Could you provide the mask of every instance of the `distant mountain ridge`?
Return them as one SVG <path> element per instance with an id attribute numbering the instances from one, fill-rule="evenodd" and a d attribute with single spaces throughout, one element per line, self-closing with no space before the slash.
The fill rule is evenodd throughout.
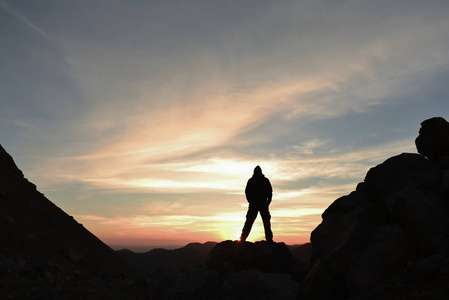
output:
<path id="1" fill-rule="evenodd" d="M 208 255 L 217 242 L 208 242 L 204 243 L 191 243 L 178 249 L 168 250 L 161 248 L 156 248 L 144 253 L 136 253 L 126 249 L 115 251 L 129 262 L 137 267 L 142 271 L 150 273 L 156 272 L 162 268 L 176 268 L 191 269 L 199 265 L 203 265 L 206 263 Z"/>

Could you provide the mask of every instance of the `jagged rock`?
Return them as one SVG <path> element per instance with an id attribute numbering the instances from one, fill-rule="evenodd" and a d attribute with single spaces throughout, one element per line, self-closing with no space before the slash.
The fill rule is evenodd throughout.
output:
<path id="1" fill-rule="evenodd" d="M 414 254 L 404 233 L 399 225 L 395 223 L 390 224 L 378 227 L 371 236 L 367 246 L 364 250 L 354 256 L 349 270 L 346 284 L 348 288 L 353 294 L 357 294 L 361 291 L 368 289 L 388 281 L 390 279 L 403 274 L 407 261 L 413 258 Z"/>
<path id="2" fill-rule="evenodd" d="M 448 247 L 449 221 L 448 215 L 449 213 L 449 204 L 447 196 L 436 191 L 423 191 L 413 187 L 408 187 L 392 194 L 387 200 L 387 204 L 391 217 L 399 224 L 406 234 L 410 242 L 417 252 L 423 255 L 431 255 L 441 251 L 445 251 Z"/>
<path id="3" fill-rule="evenodd" d="M 347 293 L 343 290 L 338 291 L 339 286 L 332 273 L 326 266 L 320 258 L 311 269 L 309 273 L 302 283 L 300 294 L 300 299 L 309 299 L 313 300 L 328 299 L 337 299 L 339 298 L 344 299 Z"/>
<path id="4" fill-rule="evenodd" d="M 289 271 L 292 263 L 292 256 L 289 250 L 284 243 L 279 243 L 259 242 L 253 243 L 249 242 L 229 241 L 225 241 L 216 245 L 209 254 L 207 264 L 211 268 L 217 269 L 225 273 L 239 271 L 245 269 L 254 269 L 266 271 Z"/>
<path id="5" fill-rule="evenodd" d="M 449 295 L 449 209 L 448 156 L 446 140 L 447 132 L 446 121 L 438 118 L 423 122 L 423 127 L 417 140 L 418 151 L 430 159 L 418 154 L 403 153 L 388 159 L 383 163 L 369 170 L 364 181 L 358 185 L 356 191 L 338 199 L 328 207 L 322 215 L 323 220 L 312 233 L 313 254 L 311 260 L 311 268 L 302 285 L 301 299 L 327 300 L 336 299 L 424 299 L 448 299 Z M 435 127 L 439 128 L 435 134 L 430 129 Z"/>
<path id="6" fill-rule="evenodd" d="M 364 249 L 370 236 L 377 226 L 385 223 L 384 217 L 382 213 L 384 207 L 378 205 L 369 201 L 363 193 L 356 191 L 347 196 L 342 197 L 336 200 L 322 215 L 323 219 L 322 223 L 311 233 L 311 241 L 313 245 L 313 249 L 312 260 L 322 259 L 325 263 L 328 269 L 337 277 L 342 280 L 347 274 L 353 255 Z"/>
<path id="7" fill-rule="evenodd" d="M 415 141 L 418 153 L 423 155 L 432 161 L 437 161 L 440 157 L 449 155 L 449 124 L 444 118 L 440 117 L 434 117 L 426 120 L 421 123 L 421 127 L 419 131 L 419 135 Z"/>
<path id="8" fill-rule="evenodd" d="M 422 189 L 438 188 L 441 184 L 442 178 L 442 170 L 434 163 L 417 154 L 405 153 L 401 154 L 390 158 L 381 164 L 369 170 L 364 180 L 369 190 L 367 195 L 373 199 L 384 200 L 385 197 L 394 191 L 400 190 L 409 186 L 413 186 Z"/>
<path id="9" fill-rule="evenodd" d="M 307 243 L 301 245 L 289 248 L 292 254 L 293 260 L 291 270 L 292 278 L 296 280 L 300 281 L 305 278 L 310 267 L 310 261 L 313 249 L 312 243 Z"/>

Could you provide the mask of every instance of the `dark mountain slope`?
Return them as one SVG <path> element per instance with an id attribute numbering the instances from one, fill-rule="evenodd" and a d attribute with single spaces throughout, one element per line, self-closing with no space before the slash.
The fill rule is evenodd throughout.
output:
<path id="1" fill-rule="evenodd" d="M 29 182 L 15 164 L 11 156 L 0 146 L 0 299 L 42 297 L 46 299 L 59 298 L 80 298 L 80 295 L 93 299 L 108 297 L 119 298 L 122 292 L 129 293 L 129 289 L 139 274 L 127 263 L 111 249 L 71 217 L 46 198 L 42 193 L 38 192 L 35 185 Z M 136 296 L 145 294 L 140 287 L 130 293 L 136 292 Z M 123 278 L 130 279 L 125 282 Z"/>

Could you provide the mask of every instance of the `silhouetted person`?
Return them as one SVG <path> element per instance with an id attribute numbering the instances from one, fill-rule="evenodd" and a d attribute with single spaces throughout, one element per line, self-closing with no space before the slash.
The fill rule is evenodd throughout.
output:
<path id="1" fill-rule="evenodd" d="M 271 216 L 269 212 L 269 206 L 272 200 L 272 187 L 269 179 L 264 176 L 260 167 L 256 165 L 253 176 L 248 181 L 245 191 L 246 198 L 249 204 L 248 211 L 246 217 L 246 221 L 244 225 L 240 239 L 240 241 L 245 241 L 251 230 L 253 224 L 259 211 L 262 218 L 264 226 L 266 241 L 273 242 L 273 236 L 270 222 Z"/>

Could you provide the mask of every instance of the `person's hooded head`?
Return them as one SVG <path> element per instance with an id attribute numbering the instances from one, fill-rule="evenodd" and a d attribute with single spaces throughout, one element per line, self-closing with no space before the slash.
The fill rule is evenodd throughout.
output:
<path id="1" fill-rule="evenodd" d="M 256 166 L 254 170 L 254 176 L 259 176 L 263 175 L 262 172 L 262 170 L 260 166 Z"/>

